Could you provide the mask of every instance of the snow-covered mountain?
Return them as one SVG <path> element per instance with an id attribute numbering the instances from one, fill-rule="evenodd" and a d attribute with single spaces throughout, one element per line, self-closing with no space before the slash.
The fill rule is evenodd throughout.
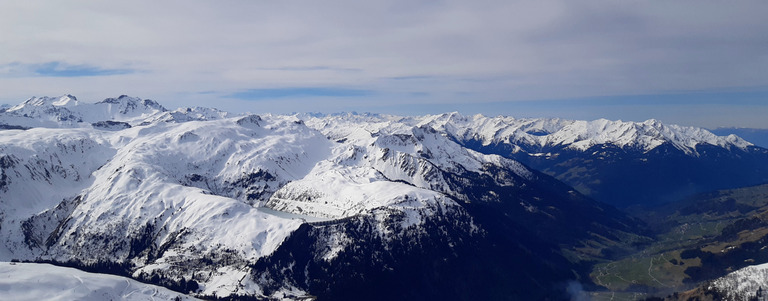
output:
<path id="1" fill-rule="evenodd" d="M 638 150 L 647 152 L 665 144 L 670 144 L 687 154 L 697 155 L 696 147 L 700 145 L 711 145 L 729 149 L 734 148 L 743 149 L 754 145 L 734 135 L 718 136 L 702 128 L 667 125 L 653 119 L 642 122 L 611 121 L 604 119 L 589 121 L 569 120 L 554 118 L 518 118 L 501 116 L 495 117 L 487 117 L 482 115 L 466 116 L 455 112 L 446 114 L 409 117 L 373 114 L 341 114 L 313 117 L 307 115 L 310 119 L 315 120 L 314 124 L 328 132 L 344 131 L 348 123 L 364 124 L 366 129 L 372 130 L 398 123 L 409 126 L 418 125 L 425 125 L 450 135 L 460 141 L 465 142 L 473 141 L 485 146 L 509 143 L 515 147 L 511 151 L 541 155 L 551 149 L 566 149 L 584 151 L 595 145 L 611 144 L 620 148 Z"/>
<path id="2" fill-rule="evenodd" d="M 148 99 L 141 99 L 124 95 L 116 98 L 108 98 L 102 101 L 94 103 L 81 103 L 72 94 L 58 97 L 33 97 L 13 107 L 0 109 L 0 128 L 32 128 L 36 127 L 55 128 L 96 127 L 111 129 L 119 129 L 127 127 L 161 121 L 183 121 L 220 119 L 228 116 L 230 113 L 208 108 L 181 108 L 171 112 L 156 102 Z"/>
<path id="3" fill-rule="evenodd" d="M 462 146 L 486 154 L 495 154 L 510 158 L 551 175 L 593 198 L 618 206 L 644 205 L 675 201 L 698 192 L 754 185 L 768 181 L 768 150 L 756 146 L 734 135 L 718 136 L 704 129 L 664 124 L 656 120 L 641 122 L 628 122 L 604 120 L 580 121 L 551 118 L 521 119 L 510 117 L 463 116 L 457 113 L 410 117 L 369 114 L 342 114 L 323 116 L 301 115 L 311 127 L 318 129 L 330 137 L 338 139 L 360 132 L 376 132 L 384 128 L 424 126 L 444 134 Z"/>
<path id="4" fill-rule="evenodd" d="M 563 183 L 506 157 L 469 150 L 446 133 L 421 122 L 360 123 L 349 127 L 327 120 L 278 115 L 230 115 L 216 110 L 200 108 L 169 111 L 152 101 L 124 96 L 91 104 L 79 103 L 73 95 L 56 98 L 34 98 L 0 113 L 5 129 L 0 133 L 0 258 L 51 262 L 122 275 L 203 296 L 274 298 L 376 299 L 491 298 L 561 298 L 561 291 L 551 288 L 586 274 L 579 264 L 620 252 L 619 246 L 643 240 L 640 223 L 611 207 L 586 198 Z"/>
<path id="5" fill-rule="evenodd" d="M 601 120 L 588 122 L 553 119 L 521 119 L 450 114 L 409 117 L 346 114 L 325 116 L 235 115 L 209 108 L 166 109 L 154 101 L 123 96 L 94 103 L 81 103 L 73 96 L 33 98 L 0 111 L 0 184 L 0 260 L 16 259 L 59 263 L 131 277 L 202 296 L 273 298 L 380 299 L 563 298 L 565 282 L 587 278 L 589 263 L 622 253 L 622 247 L 647 240 L 642 224 L 610 206 L 596 202 L 549 175 L 527 166 L 535 166 L 567 182 L 601 179 L 609 174 L 605 166 L 633 167 L 642 174 L 644 161 L 655 167 L 671 159 L 698 164 L 720 158 L 715 167 L 745 160 L 731 168 L 740 172 L 750 172 L 741 166 L 764 151 L 735 136 L 719 137 L 701 129 L 666 125 L 653 121 L 638 123 Z M 595 174 L 576 175 L 579 167 Z"/>

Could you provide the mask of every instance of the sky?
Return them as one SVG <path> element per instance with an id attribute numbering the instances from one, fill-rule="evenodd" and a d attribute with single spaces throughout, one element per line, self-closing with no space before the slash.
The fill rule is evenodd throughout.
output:
<path id="1" fill-rule="evenodd" d="M 450 112 L 521 117 L 602 118 L 640 121 L 653 118 L 670 123 L 708 127 L 739 127 L 768 128 L 768 7 L 768 1 L 711 1 L 705 0 L 651 1 L 564 0 L 546 1 L 488 0 L 462 1 L 421 0 L 359 1 L 271 1 L 247 0 L 193 1 L 58 1 L 0 1 L 0 103 L 17 104 L 33 96 L 76 95 L 80 101 L 93 102 L 123 94 L 152 99 L 169 108 L 203 106 L 237 112 L 270 113 L 355 111 L 408 115 Z"/>

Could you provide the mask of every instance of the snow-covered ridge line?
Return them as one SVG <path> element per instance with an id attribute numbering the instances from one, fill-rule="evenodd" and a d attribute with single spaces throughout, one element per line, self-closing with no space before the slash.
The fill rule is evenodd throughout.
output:
<path id="1" fill-rule="evenodd" d="M 341 138 L 346 137 L 356 130 L 362 130 L 373 133 L 384 130 L 392 135 L 415 127 L 426 126 L 447 134 L 461 141 L 475 141 L 485 146 L 503 144 L 512 144 L 515 150 L 536 153 L 535 149 L 556 148 L 584 151 L 596 145 L 612 145 L 622 148 L 647 152 L 661 145 L 670 144 L 688 154 L 696 155 L 698 145 L 710 145 L 728 149 L 744 149 L 754 145 L 735 135 L 718 136 L 703 128 L 665 124 L 653 119 L 642 122 L 600 119 L 591 121 L 550 118 L 517 118 L 504 116 L 490 117 L 481 115 L 463 116 L 457 112 L 434 115 L 406 116 L 354 112 L 333 114 L 296 114 L 296 118 L 307 121 L 310 126 L 321 131 L 330 137 Z M 13 107 L 0 110 L 0 125 L 7 127 L 97 127 L 107 129 L 118 129 L 126 127 L 159 122 L 183 122 L 197 120 L 214 120 L 238 115 L 210 108 L 180 108 L 171 112 L 155 101 L 123 95 L 94 103 L 82 103 L 73 95 L 64 95 L 59 97 L 33 97 Z M 104 123 L 108 121 L 125 123 L 124 124 Z"/>
<path id="2" fill-rule="evenodd" d="M 0 109 L 0 124 L 7 128 L 32 128 L 36 127 L 51 128 L 93 127 L 112 130 L 133 126 L 162 122 L 183 122 L 197 120 L 212 120 L 235 116 L 230 113 L 210 108 L 181 108 L 171 111 L 151 99 L 143 99 L 122 95 L 116 98 L 109 98 L 93 103 L 80 102 L 75 96 L 65 95 L 57 97 L 33 97 L 15 106 Z"/>
<path id="3" fill-rule="evenodd" d="M 515 152 L 524 151 L 534 153 L 533 149 L 560 148 L 584 151 L 595 145 L 613 145 L 621 148 L 638 150 L 647 152 L 663 144 L 670 144 L 688 154 L 696 154 L 698 145 L 710 145 L 730 149 L 734 148 L 743 149 L 754 145 L 736 135 L 718 136 L 703 128 L 665 124 L 655 119 L 639 122 L 601 119 L 590 121 L 561 119 L 557 118 L 517 118 L 504 116 L 488 117 L 481 115 L 465 116 L 454 112 L 442 114 L 410 117 L 374 114 L 336 114 L 319 117 L 304 115 L 310 125 L 322 131 L 330 137 L 342 138 L 352 134 L 358 128 L 372 133 L 385 130 L 397 132 L 415 126 L 426 126 L 445 133 L 462 142 L 476 141 L 484 146 L 504 144 L 512 144 Z"/>

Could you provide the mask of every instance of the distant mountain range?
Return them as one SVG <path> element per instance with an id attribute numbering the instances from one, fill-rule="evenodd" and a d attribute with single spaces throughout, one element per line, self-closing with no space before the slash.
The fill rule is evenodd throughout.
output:
<path id="1" fill-rule="evenodd" d="M 741 137 L 747 140 L 756 145 L 764 148 L 768 148 L 768 129 L 742 128 L 718 128 L 710 131 L 717 135 L 729 135 L 733 134 Z"/>
<path id="2" fill-rule="evenodd" d="M 653 205 L 680 196 L 719 187 L 745 186 L 768 179 L 768 151 L 733 135 L 721 137 L 703 129 L 668 125 L 652 120 L 642 123 L 601 120 L 519 119 L 507 117 L 461 116 L 457 113 L 407 117 L 369 114 L 303 115 L 244 115 L 203 108 L 169 110 L 154 101 L 125 96 L 82 104 L 72 95 L 35 98 L 0 111 L 0 175 L 0 259 L 49 262 L 126 276 L 202 297 L 345 300 L 504 299 L 570 299 L 566 287 L 576 281 L 592 287 L 589 275 L 595 262 L 611 261 L 654 239 L 647 225 L 612 206 Z"/>
<path id="3" fill-rule="evenodd" d="M 0 109 L 0 128 L 33 128 L 37 127 L 50 128 L 94 127 L 109 128 L 119 125 L 118 129 L 127 126 L 132 126 L 161 121 L 185 121 L 218 119 L 228 116 L 230 113 L 208 108 L 187 108 L 170 111 L 152 100 L 135 98 L 124 95 L 116 98 L 110 98 L 94 103 L 80 103 L 75 96 L 68 95 L 57 97 L 33 97 L 15 106 L 7 106 Z"/>
<path id="4" fill-rule="evenodd" d="M 456 113 L 429 116 L 407 117 L 365 114 L 361 115 L 347 114 L 309 119 L 308 123 L 330 135 L 335 135 L 330 127 L 338 123 L 336 132 L 343 133 L 359 127 L 371 131 L 390 124 L 423 125 L 440 132 L 464 147 L 487 154 L 495 154 L 510 158 L 553 176 L 592 198 L 620 207 L 637 206 L 653 206 L 677 200 L 700 192 L 760 184 L 768 181 L 768 151 L 734 135 L 718 136 L 702 128 L 667 125 L 653 119 L 642 123 L 603 120 L 579 121 L 546 118 L 522 119 L 507 117 L 463 116 Z"/>

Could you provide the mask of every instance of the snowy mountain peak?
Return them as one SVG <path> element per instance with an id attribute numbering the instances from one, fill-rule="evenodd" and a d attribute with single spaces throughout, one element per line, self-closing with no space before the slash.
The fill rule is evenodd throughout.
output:
<path id="1" fill-rule="evenodd" d="M 143 99 L 124 95 L 122 95 L 117 98 L 108 98 L 100 102 L 97 102 L 96 105 L 107 104 L 111 110 L 116 111 L 121 114 L 129 114 L 136 111 L 144 113 L 164 112 L 168 110 L 158 103 L 149 99 Z M 117 108 L 111 108 L 111 105 L 117 105 Z"/>
<path id="2" fill-rule="evenodd" d="M 78 100 L 73 96 L 68 94 L 66 95 L 61 97 L 60 96 L 58 100 L 53 103 L 54 106 L 74 106 L 78 105 Z"/>
<path id="3" fill-rule="evenodd" d="M 259 121 L 262 121 L 261 117 L 257 115 L 248 115 L 237 120 L 236 124 L 246 127 L 259 127 L 260 125 Z"/>
<path id="4" fill-rule="evenodd" d="M 58 97 L 33 97 L 20 104 L 0 111 L 0 125 L 6 128 L 35 128 L 39 127 L 50 128 L 96 127 L 111 130 L 163 122 L 182 122 L 221 119 L 237 115 L 211 108 L 180 108 L 171 112 L 158 103 L 152 100 L 122 95 L 116 98 L 108 98 L 95 103 L 80 103 L 72 94 Z"/>
<path id="5" fill-rule="evenodd" d="M 70 107 L 78 105 L 78 100 L 73 96 L 68 94 L 63 96 L 55 97 L 32 97 L 18 105 L 14 106 L 7 110 L 8 112 L 17 111 L 23 112 L 24 111 L 30 111 L 35 110 L 36 107 L 49 107 L 53 106 L 60 107 Z"/>
<path id="6" fill-rule="evenodd" d="M 100 102 L 97 102 L 97 104 L 102 103 L 116 104 L 127 105 L 140 105 L 162 111 L 166 111 L 166 109 L 158 103 L 152 100 L 148 99 L 143 99 L 135 97 L 131 97 L 126 95 L 122 95 L 117 98 L 108 98 Z"/>

